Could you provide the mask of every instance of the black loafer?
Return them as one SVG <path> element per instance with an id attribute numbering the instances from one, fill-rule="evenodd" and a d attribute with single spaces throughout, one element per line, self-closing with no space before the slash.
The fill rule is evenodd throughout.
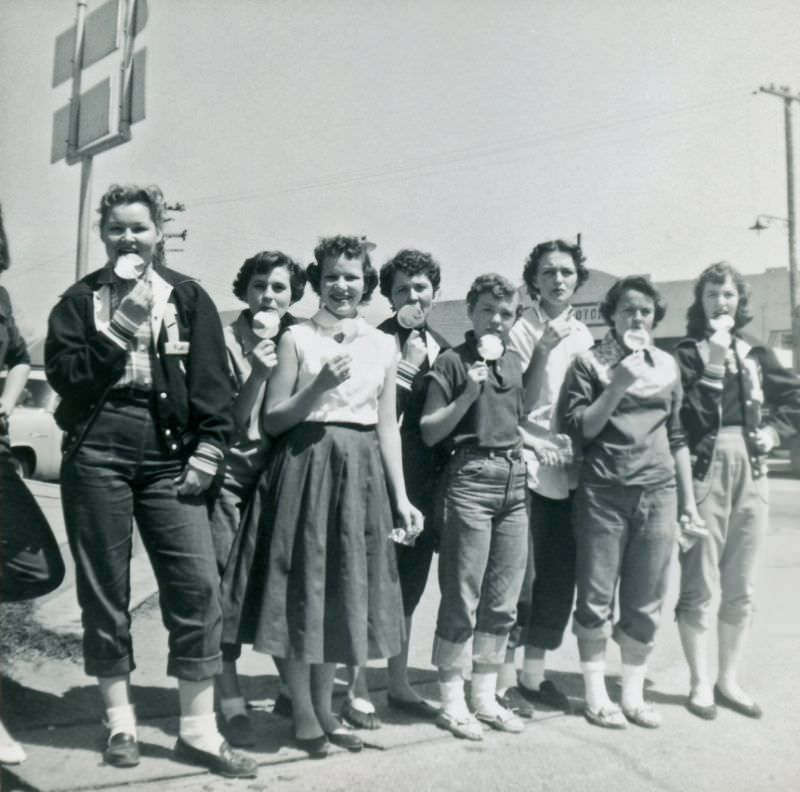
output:
<path id="1" fill-rule="evenodd" d="M 179 737 L 175 745 L 174 754 L 177 760 L 186 763 L 204 767 L 210 771 L 226 778 L 256 778 L 258 766 L 255 761 L 235 751 L 224 740 L 218 753 L 214 753 L 198 749 L 190 745 Z"/>
<path id="2" fill-rule="evenodd" d="M 322 759 L 327 757 L 330 744 L 326 735 L 322 734 L 321 736 L 310 738 L 302 738 L 295 736 L 293 739 L 297 748 L 304 751 L 313 759 Z"/>
<path id="3" fill-rule="evenodd" d="M 567 714 L 571 714 L 572 708 L 568 698 L 551 680 L 544 680 L 537 689 L 530 688 L 518 681 L 517 687 L 524 698 L 531 703 L 555 710 L 561 710 Z"/>
<path id="4" fill-rule="evenodd" d="M 140 758 L 139 750 L 137 741 L 135 737 L 128 733 L 120 732 L 110 737 L 103 752 L 103 756 L 104 762 L 108 765 L 122 768 L 129 767 L 133 767 L 139 764 Z"/>
<path id="5" fill-rule="evenodd" d="M 247 714 L 240 713 L 227 720 L 221 717 L 220 731 L 231 746 L 238 747 L 246 747 L 255 745 L 256 741 L 255 734 L 250 719 Z"/>
<path id="6" fill-rule="evenodd" d="M 738 701 L 724 694 L 716 684 L 714 687 L 714 696 L 716 704 L 723 706 L 747 717 L 755 719 L 760 719 L 764 713 L 761 708 L 757 703 L 745 704 L 744 702 Z"/>
<path id="7" fill-rule="evenodd" d="M 705 720 L 714 720 L 717 716 L 717 708 L 715 704 L 705 705 L 696 704 L 691 697 L 687 699 L 686 706 L 689 712 L 698 717 Z"/>
<path id="8" fill-rule="evenodd" d="M 352 752 L 360 752 L 363 747 L 363 742 L 359 736 L 345 728 L 341 727 L 333 731 L 326 732 L 327 739 L 332 744 Z"/>
<path id="9" fill-rule="evenodd" d="M 420 699 L 412 701 L 397 698 L 387 693 L 387 702 L 389 706 L 397 710 L 420 719 L 429 720 L 435 720 L 442 710 L 424 699 Z"/>

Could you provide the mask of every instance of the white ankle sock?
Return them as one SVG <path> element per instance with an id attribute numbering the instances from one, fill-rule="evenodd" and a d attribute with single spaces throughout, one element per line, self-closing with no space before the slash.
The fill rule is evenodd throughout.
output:
<path id="1" fill-rule="evenodd" d="M 180 716 L 179 723 L 179 733 L 182 740 L 195 748 L 218 755 L 224 739 L 218 730 L 215 715 L 211 713 L 206 715 L 190 716 Z"/>
<path id="2" fill-rule="evenodd" d="M 521 683 L 530 689 L 537 690 L 545 679 L 545 657 L 530 659 L 526 657 L 523 662 L 523 665 L 520 677 Z"/>
<path id="3" fill-rule="evenodd" d="M 606 689 L 604 674 L 606 666 L 604 661 L 595 661 L 593 662 L 581 662 L 581 669 L 584 677 L 585 693 L 585 700 L 590 709 L 596 710 L 613 705 Z"/>
<path id="4" fill-rule="evenodd" d="M 500 667 L 497 679 L 497 695 L 503 695 L 507 689 L 516 686 L 517 682 L 517 677 L 516 668 L 513 661 L 504 663 Z"/>
<path id="5" fill-rule="evenodd" d="M 642 705 L 644 702 L 643 692 L 646 673 L 646 665 L 630 665 L 622 663 L 622 706 L 628 709 L 634 709 Z"/>
<path id="6" fill-rule="evenodd" d="M 473 710 L 482 714 L 491 715 L 499 708 L 495 698 L 497 685 L 498 672 L 481 673 L 473 672 L 471 684 L 470 702 Z"/>
<path id="7" fill-rule="evenodd" d="M 237 715 L 247 714 L 245 699 L 240 695 L 239 697 L 227 698 L 221 698 L 219 702 L 220 710 L 225 720 L 227 721 Z"/>
<path id="8" fill-rule="evenodd" d="M 464 693 L 464 682 L 462 678 L 458 678 L 447 682 L 439 681 L 440 695 L 443 709 L 446 713 L 455 717 L 464 717 L 469 714 Z"/>
<path id="9" fill-rule="evenodd" d="M 119 706 L 107 708 L 106 713 L 106 721 L 109 731 L 109 737 L 122 733 L 130 734 L 137 739 L 137 725 L 134 707 L 131 705 L 121 705 Z"/>

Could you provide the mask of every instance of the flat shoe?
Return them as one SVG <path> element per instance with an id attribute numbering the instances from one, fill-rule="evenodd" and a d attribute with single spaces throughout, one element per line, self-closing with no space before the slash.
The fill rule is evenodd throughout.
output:
<path id="1" fill-rule="evenodd" d="M 346 728 L 342 727 L 332 731 L 325 732 L 329 742 L 332 744 L 352 752 L 360 752 L 363 747 L 363 742 L 359 736 Z"/>
<path id="2" fill-rule="evenodd" d="M 697 704 L 690 696 L 687 700 L 686 706 L 689 712 L 698 717 L 705 720 L 714 720 L 717 716 L 717 708 L 715 704 L 703 705 Z"/>
<path id="3" fill-rule="evenodd" d="M 220 731 L 231 746 L 238 747 L 245 747 L 252 746 L 256 744 L 255 734 L 250 719 L 247 714 L 240 713 L 227 720 L 221 717 Z"/>
<path id="4" fill-rule="evenodd" d="M 511 733 L 521 733 L 524 729 L 524 725 L 521 719 L 517 715 L 510 711 L 499 706 L 497 712 L 492 714 L 475 712 L 476 719 L 496 730 Z"/>
<path id="5" fill-rule="evenodd" d="M 603 728 L 614 729 L 624 729 L 627 725 L 626 719 L 621 709 L 615 705 L 611 705 L 594 710 L 587 706 L 585 707 L 584 712 L 585 719 L 592 724 Z"/>
<path id="6" fill-rule="evenodd" d="M 438 727 L 451 732 L 456 737 L 473 741 L 478 741 L 482 740 L 482 727 L 479 721 L 469 713 L 462 718 L 450 714 L 442 710 L 434 722 Z"/>
<path id="7" fill-rule="evenodd" d="M 178 761 L 207 768 L 210 771 L 226 778 L 256 778 L 258 765 L 255 761 L 232 749 L 224 740 L 218 753 L 208 752 L 194 747 L 179 737 L 175 745 L 174 754 Z"/>
<path id="8" fill-rule="evenodd" d="M 760 719 L 764 713 L 761 708 L 757 703 L 745 704 L 744 702 L 738 701 L 724 694 L 716 684 L 714 687 L 714 694 L 715 702 L 719 705 L 725 707 L 745 716 L 755 719 Z"/>
<path id="9" fill-rule="evenodd" d="M 440 714 L 441 710 L 429 702 L 423 699 L 413 700 L 414 701 L 399 699 L 387 693 L 387 701 L 390 707 L 421 719 L 429 720 L 433 720 Z"/>
<path id="10" fill-rule="evenodd" d="M 534 718 L 534 708 L 516 687 L 512 687 L 507 689 L 502 696 L 497 695 L 496 700 L 499 706 L 513 713 L 521 718 L 530 719 Z"/>
<path id="11" fill-rule="evenodd" d="M 284 693 L 279 693 L 275 701 L 272 712 L 274 714 L 289 718 L 291 718 L 293 713 L 292 699 Z"/>
<path id="12" fill-rule="evenodd" d="M 533 704 L 543 706 L 549 709 L 560 710 L 567 714 L 571 714 L 572 708 L 568 698 L 551 680 L 546 680 L 540 684 L 539 689 L 532 689 L 519 682 L 517 688 L 525 699 Z"/>
<path id="13" fill-rule="evenodd" d="M 628 721 L 643 728 L 655 729 L 661 725 L 662 719 L 660 714 L 650 702 L 646 702 L 634 708 L 622 708 L 622 712 Z"/>
<path id="14" fill-rule="evenodd" d="M 322 759 L 327 757 L 330 744 L 326 735 L 322 734 L 321 736 L 310 738 L 302 738 L 294 736 L 293 740 L 296 747 L 305 752 L 313 759 Z"/>
<path id="15" fill-rule="evenodd" d="M 380 728 L 380 721 L 375 713 L 367 713 L 357 709 L 353 706 L 350 700 L 345 700 L 340 713 L 341 717 L 350 725 L 356 728 L 360 728 L 374 730 Z"/>
<path id="16" fill-rule="evenodd" d="M 140 758 L 138 744 L 136 739 L 132 734 L 120 732 L 109 737 L 107 744 L 103 752 L 103 758 L 105 763 L 110 766 L 124 768 L 129 767 L 133 767 L 139 764 Z"/>

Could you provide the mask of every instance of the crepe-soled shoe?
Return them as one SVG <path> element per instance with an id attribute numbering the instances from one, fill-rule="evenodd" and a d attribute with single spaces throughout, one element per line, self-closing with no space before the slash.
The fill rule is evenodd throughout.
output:
<path id="1" fill-rule="evenodd" d="M 174 754 L 178 761 L 207 768 L 210 771 L 226 778 L 256 778 L 258 766 L 256 761 L 232 749 L 225 740 L 217 753 L 202 750 L 194 747 L 179 737 L 175 745 Z"/>

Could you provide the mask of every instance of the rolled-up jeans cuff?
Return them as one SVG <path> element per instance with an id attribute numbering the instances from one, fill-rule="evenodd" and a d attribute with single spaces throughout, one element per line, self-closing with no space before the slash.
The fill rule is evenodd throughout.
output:
<path id="1" fill-rule="evenodd" d="M 436 634 L 434 638 L 432 654 L 432 664 L 440 668 L 469 668 L 471 660 L 468 641 L 456 643 L 447 640 Z"/>
<path id="2" fill-rule="evenodd" d="M 97 677 L 111 677 L 124 676 L 129 674 L 137 667 L 131 655 L 127 654 L 118 658 L 104 658 L 100 659 L 87 656 L 84 662 L 84 668 L 87 675 Z"/>
<path id="3" fill-rule="evenodd" d="M 476 631 L 473 638 L 473 646 L 472 653 L 474 662 L 489 664 L 501 664 L 504 662 L 506 649 L 508 642 L 508 634 L 498 635 Z"/>
<path id="4" fill-rule="evenodd" d="M 637 665 L 644 663 L 647 659 L 653 648 L 654 642 L 645 643 L 637 640 L 626 634 L 622 629 L 617 626 L 613 631 L 613 639 L 620 647 L 623 663 Z"/>
<path id="5" fill-rule="evenodd" d="M 585 627 L 581 625 L 577 618 L 573 618 L 572 625 L 572 631 L 579 640 L 594 641 L 601 641 L 606 640 L 611 637 L 612 631 L 610 623 L 606 622 L 596 627 Z"/>
<path id="6" fill-rule="evenodd" d="M 213 655 L 203 658 L 179 658 L 169 657 L 167 665 L 167 675 L 190 681 L 202 681 L 211 679 L 222 672 L 222 655 L 220 651 Z"/>

